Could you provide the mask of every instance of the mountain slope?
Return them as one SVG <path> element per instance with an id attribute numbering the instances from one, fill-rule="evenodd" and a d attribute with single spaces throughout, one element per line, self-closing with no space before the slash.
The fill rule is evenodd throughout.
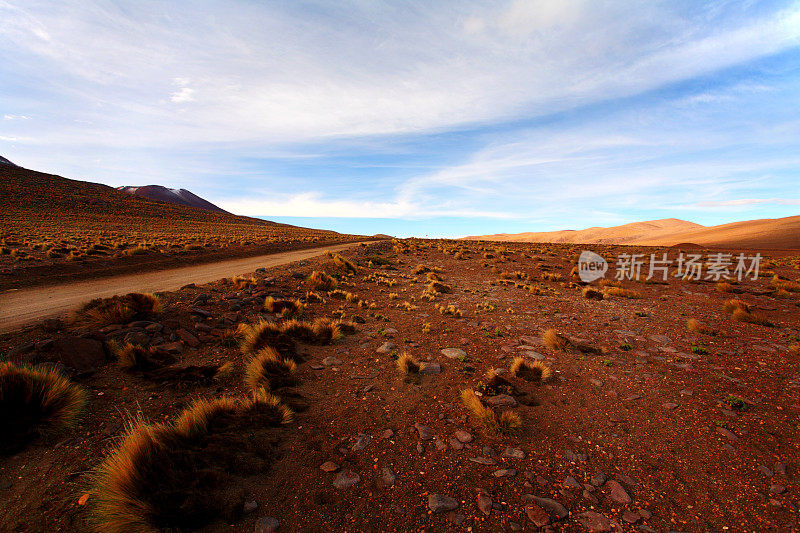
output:
<path id="1" fill-rule="evenodd" d="M 499 234 L 482 236 L 466 237 L 465 240 L 492 240 L 520 242 L 591 243 L 628 244 L 644 238 L 651 238 L 655 235 L 663 235 L 701 228 L 704 226 L 686 221 L 672 218 L 667 219 L 639 222 L 606 228 L 602 227 L 594 227 L 581 230 L 566 230 L 547 232 L 530 232 L 515 234 Z"/>
<path id="2" fill-rule="evenodd" d="M 577 231 L 567 230 L 548 232 L 531 232 L 515 234 L 501 234 L 465 237 L 466 240 L 488 240 L 518 242 L 540 242 L 586 244 L 612 244 L 670 246 L 682 243 L 691 243 L 712 247 L 740 248 L 789 249 L 800 248 L 800 216 L 777 219 L 765 219 L 739 222 L 707 227 L 690 222 L 677 219 L 667 219 L 633 223 L 607 228 L 595 227 Z"/>
<path id="3" fill-rule="evenodd" d="M 9 160 L 1 156 L 0 157 L 0 165 L 2 165 L 17 166 Z"/>
<path id="4" fill-rule="evenodd" d="M 149 185 L 145 186 L 126 186 L 118 187 L 117 190 L 130 194 L 149 199 L 191 207 L 224 213 L 228 213 L 227 212 L 210 202 L 200 197 L 185 189 L 172 189 L 158 185 Z"/>

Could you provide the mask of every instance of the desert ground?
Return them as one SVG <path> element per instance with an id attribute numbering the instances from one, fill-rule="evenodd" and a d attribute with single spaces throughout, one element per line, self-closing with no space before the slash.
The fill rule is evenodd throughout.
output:
<path id="1" fill-rule="evenodd" d="M 799 531 L 798 492 L 800 388 L 800 252 L 764 252 L 759 279 L 726 283 L 669 276 L 668 282 L 614 281 L 613 257 L 621 253 L 655 253 L 663 250 L 600 245 L 588 247 L 613 262 L 605 280 L 582 284 L 573 271 L 581 245 L 420 240 L 379 241 L 206 284 L 192 283 L 173 291 L 101 302 L 0 338 L 0 354 L 14 365 L 34 365 L 69 398 L 51 411 L 27 413 L 4 439 L 0 468 L 0 525 L 7 531 L 753 531 Z"/>

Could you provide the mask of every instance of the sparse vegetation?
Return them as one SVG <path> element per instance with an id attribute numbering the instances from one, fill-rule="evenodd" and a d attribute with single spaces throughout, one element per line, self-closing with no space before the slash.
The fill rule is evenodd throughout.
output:
<path id="1" fill-rule="evenodd" d="M 161 311 L 161 303 L 154 294 L 130 293 L 125 295 L 92 300 L 71 314 L 68 321 L 75 327 L 100 327 L 112 324 L 122 324 L 137 320 L 151 319 Z"/>
<path id="2" fill-rule="evenodd" d="M 76 422 L 87 400 L 87 392 L 53 369 L 36 369 L 7 362 L 0 362 L 0 428 L 0 455 L 8 455 L 18 452 L 38 436 L 48 436 L 66 430 Z"/>
<path id="3" fill-rule="evenodd" d="M 552 371 L 548 365 L 541 361 L 528 361 L 522 357 L 515 357 L 509 369 L 511 376 L 519 377 L 527 381 L 542 382 L 548 381 L 552 376 Z"/>

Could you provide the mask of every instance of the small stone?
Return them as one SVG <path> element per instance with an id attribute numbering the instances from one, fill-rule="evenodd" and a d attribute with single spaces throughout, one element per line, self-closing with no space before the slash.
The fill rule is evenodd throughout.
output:
<path id="1" fill-rule="evenodd" d="M 634 524 L 641 520 L 642 518 L 640 514 L 626 509 L 623 513 L 623 520 L 629 523 Z"/>
<path id="2" fill-rule="evenodd" d="M 381 353 L 383 354 L 390 353 L 396 350 L 397 346 L 393 343 L 387 341 L 378 348 L 376 350 L 377 353 Z"/>
<path id="3" fill-rule="evenodd" d="M 689 389 L 684 389 L 680 391 L 680 394 L 683 396 L 691 396 L 693 395 L 693 391 Z"/>
<path id="4" fill-rule="evenodd" d="M 598 487 L 602 485 L 606 482 L 607 478 L 605 474 L 601 472 L 600 472 L 591 479 L 590 482 L 593 486 Z"/>
<path id="5" fill-rule="evenodd" d="M 498 395 L 485 397 L 487 403 L 494 407 L 513 407 L 517 406 L 517 402 L 515 398 L 509 395 L 503 394 Z"/>
<path id="6" fill-rule="evenodd" d="M 455 438 L 451 438 L 449 441 L 450 446 L 455 450 L 460 450 L 464 448 L 464 444 L 459 441 L 459 440 Z"/>
<path id="7" fill-rule="evenodd" d="M 578 520 L 585 529 L 593 533 L 603 533 L 611 531 L 611 524 L 608 518 L 601 514 L 593 511 L 586 511 L 578 515 Z"/>
<path id="8" fill-rule="evenodd" d="M 459 506 L 459 502 L 453 498 L 440 494 L 430 494 L 428 498 L 428 508 L 434 513 L 446 512 L 455 510 Z"/>
<path id="9" fill-rule="evenodd" d="M 278 530 L 280 524 L 279 520 L 273 517 L 261 517 L 257 522 L 255 528 L 255 533 L 273 533 Z"/>
<path id="10" fill-rule="evenodd" d="M 457 348 L 445 348 L 441 350 L 442 354 L 449 358 L 454 359 L 465 357 L 467 355 L 465 351 L 461 349 Z"/>
<path id="11" fill-rule="evenodd" d="M 341 360 L 333 356 L 328 356 L 322 360 L 322 364 L 329 367 L 338 365 L 343 364 Z"/>
<path id="12" fill-rule="evenodd" d="M 470 461 L 480 464 L 487 465 L 493 465 L 497 462 L 493 459 L 485 457 L 472 457 L 474 458 L 469 458 Z"/>
<path id="13" fill-rule="evenodd" d="M 382 439 L 389 439 L 393 437 L 394 435 L 394 431 L 391 429 L 385 429 L 381 436 Z"/>
<path id="14" fill-rule="evenodd" d="M 562 520 L 566 518 L 569 514 L 565 507 L 558 502 L 549 498 L 537 497 L 530 494 L 523 495 L 523 500 L 529 503 L 534 504 L 545 509 L 549 514 L 551 519 Z"/>
<path id="15" fill-rule="evenodd" d="M 758 468 L 761 473 L 765 476 L 768 477 L 772 477 L 773 473 L 769 468 L 764 465 L 759 465 Z"/>
<path id="16" fill-rule="evenodd" d="M 333 484 L 337 489 L 344 490 L 348 489 L 360 481 L 360 476 L 356 473 L 351 470 L 346 470 L 337 474 L 336 478 L 334 480 Z"/>
<path id="17" fill-rule="evenodd" d="M 787 471 L 786 466 L 785 464 L 780 462 L 776 462 L 774 466 L 774 470 L 776 474 L 782 475 L 786 475 Z"/>
<path id="18" fill-rule="evenodd" d="M 175 332 L 178 336 L 178 337 L 191 347 L 196 347 L 200 345 L 200 342 L 196 336 L 184 329 L 179 329 Z"/>
<path id="19" fill-rule="evenodd" d="M 249 514 L 255 511 L 258 507 L 258 505 L 256 501 L 248 501 L 244 503 L 243 508 L 243 513 L 245 514 Z"/>
<path id="20" fill-rule="evenodd" d="M 569 476 L 564 480 L 563 484 L 566 488 L 573 489 L 578 489 L 582 488 L 582 486 L 574 477 L 570 476 Z"/>
<path id="21" fill-rule="evenodd" d="M 462 443 L 468 443 L 472 442 L 474 438 L 469 432 L 461 430 L 457 430 L 454 435 L 457 440 Z"/>
<path id="22" fill-rule="evenodd" d="M 429 427 L 422 425 L 418 423 L 414 423 L 418 433 L 421 440 L 431 440 L 434 435 L 432 431 Z"/>
<path id="23" fill-rule="evenodd" d="M 422 363 L 419 370 L 419 374 L 437 374 L 441 373 L 441 365 L 437 363 Z"/>
<path id="24" fill-rule="evenodd" d="M 550 513 L 544 508 L 538 505 L 529 505 L 525 507 L 526 516 L 527 514 L 529 520 L 534 523 L 534 525 L 541 528 L 549 524 L 550 522 Z"/>
<path id="25" fill-rule="evenodd" d="M 517 471 L 514 469 L 499 469 L 492 473 L 496 477 L 512 477 L 516 475 Z"/>
<path id="26" fill-rule="evenodd" d="M 477 504 L 479 509 L 484 515 L 488 516 L 491 514 L 493 502 L 489 494 L 484 490 L 479 490 L 477 498 Z"/>
<path id="27" fill-rule="evenodd" d="M 678 407 L 678 404 L 672 403 L 666 402 L 668 403 L 663 403 L 662 406 L 663 407 L 668 410 L 673 410 Z"/>
<path id="28" fill-rule="evenodd" d="M 330 473 L 335 472 L 341 468 L 337 464 L 331 461 L 327 461 L 320 465 L 320 468 L 322 471 Z"/>
<path id="29" fill-rule="evenodd" d="M 597 379 L 591 378 L 589 380 L 591 384 L 598 388 L 602 388 L 603 386 L 603 381 Z"/>
<path id="30" fill-rule="evenodd" d="M 648 519 L 652 517 L 652 514 L 648 511 L 645 509 L 640 509 L 639 508 L 638 513 L 643 519 Z"/>
<path id="31" fill-rule="evenodd" d="M 394 485 L 396 481 L 396 476 L 394 472 L 388 467 L 384 467 L 381 472 L 381 480 L 385 486 L 390 487 Z"/>
<path id="32" fill-rule="evenodd" d="M 506 447 L 502 453 L 502 457 L 507 458 L 520 459 L 524 459 L 525 455 L 521 449 L 509 447 Z"/>
<path id="33" fill-rule="evenodd" d="M 721 427 L 717 427 L 716 430 L 717 433 L 725 437 L 734 442 L 738 440 L 738 437 L 728 429 Z"/>
<path id="34" fill-rule="evenodd" d="M 367 445 L 370 439 L 369 435 L 363 434 L 359 434 L 355 443 L 351 447 L 351 451 L 355 452 L 363 450 Z"/>
<path id="35" fill-rule="evenodd" d="M 610 480 L 605 484 L 611 491 L 611 499 L 615 502 L 623 505 L 631 503 L 632 499 L 620 483 L 614 480 Z"/>
<path id="36" fill-rule="evenodd" d="M 596 496 L 593 495 L 591 491 L 585 490 L 582 493 L 582 497 L 586 500 L 596 504 L 600 503 Z"/>
<path id="37" fill-rule="evenodd" d="M 786 489 L 783 485 L 777 484 L 773 484 L 770 488 L 770 493 L 775 494 L 780 494 L 785 493 Z"/>

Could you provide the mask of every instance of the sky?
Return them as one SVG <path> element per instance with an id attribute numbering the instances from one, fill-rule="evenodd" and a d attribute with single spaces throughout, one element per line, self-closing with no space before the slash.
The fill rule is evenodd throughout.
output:
<path id="1" fill-rule="evenodd" d="M 441 237 L 583 228 L 674 217 L 706 225 L 800 214 L 800 1 L 721 1 L 675 0 L 659 2 L 553 0 L 467 1 L 182 1 L 0 0 L 0 154 L 26 168 L 117 186 L 155 184 L 187 189 L 234 213 L 352 233 Z"/>

